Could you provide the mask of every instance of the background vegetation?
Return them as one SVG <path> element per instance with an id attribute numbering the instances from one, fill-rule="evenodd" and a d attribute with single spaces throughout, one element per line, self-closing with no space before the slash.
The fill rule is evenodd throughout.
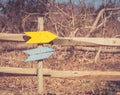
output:
<path id="1" fill-rule="evenodd" d="M 74 1 L 76 0 L 68 0 L 68 2 L 59 2 L 55 0 L 7 0 L 5 3 L 5 0 L 0 0 L 0 33 L 22 33 L 28 31 L 37 31 L 37 21 L 38 17 L 43 16 L 45 22 L 44 26 L 45 30 L 48 30 L 60 36 L 65 37 L 92 37 L 120 37 L 120 23 L 117 18 L 120 16 L 120 0 L 101 0 L 102 4 L 96 8 L 95 5 L 96 0 L 91 0 L 91 3 L 87 3 L 87 0 L 78 0 L 77 4 Z M 51 58 L 45 61 L 45 67 L 47 68 L 63 70 L 101 70 L 107 70 L 120 71 L 120 53 L 105 54 L 107 53 L 100 54 L 100 61 L 96 63 L 94 60 L 95 58 L 96 52 L 80 51 L 73 50 L 73 45 L 72 47 L 65 47 L 59 46 L 55 47 L 64 49 L 64 53 L 57 51 L 55 55 Z M 115 95 L 116 92 L 120 90 L 120 82 L 108 81 L 109 82 L 101 81 L 93 81 L 79 80 L 69 79 L 71 80 L 63 79 L 65 80 L 57 79 L 45 79 L 45 90 L 47 95 Z M 20 95 L 36 95 L 36 84 L 37 86 L 36 78 L 21 77 L 12 77 L 10 78 L 2 75 L 0 85 L 0 91 L 3 95 L 19 95 L 17 93 L 22 93 Z M 21 53 L 18 49 L 17 51 L 10 52 L 6 51 L 0 55 L 0 66 L 21 67 L 34 67 L 38 66 L 35 63 L 21 64 L 25 58 L 25 54 Z M 66 50 L 69 48 L 71 51 Z M 28 82 L 23 81 L 24 79 Z"/>

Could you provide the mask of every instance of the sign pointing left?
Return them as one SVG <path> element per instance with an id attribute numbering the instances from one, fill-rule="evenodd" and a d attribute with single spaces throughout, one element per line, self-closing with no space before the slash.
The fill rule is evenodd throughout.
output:
<path id="1" fill-rule="evenodd" d="M 24 33 L 31 37 L 32 38 L 25 43 L 48 43 L 57 38 L 58 37 L 54 34 L 48 31 L 40 31 L 36 32 L 26 32 Z"/>
<path id="2" fill-rule="evenodd" d="M 31 55 L 24 61 L 27 62 L 28 62 L 40 60 L 47 58 L 52 55 L 55 51 L 54 49 L 46 47 L 39 47 L 35 49 L 26 50 L 24 51 L 25 53 Z"/>

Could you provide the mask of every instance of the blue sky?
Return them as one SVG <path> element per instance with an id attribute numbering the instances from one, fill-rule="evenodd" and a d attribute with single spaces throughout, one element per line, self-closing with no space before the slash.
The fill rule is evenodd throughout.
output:
<path id="1" fill-rule="evenodd" d="M 72 0 L 73 2 L 77 4 L 78 3 L 80 2 L 78 1 L 85 1 L 88 5 L 90 3 L 96 6 L 94 7 L 97 8 L 102 4 L 102 0 Z M 68 2 L 70 0 L 57 0 L 55 1 L 64 2 Z M 0 1 L 4 1 L 5 2 L 9 0 L 0 0 Z"/>
<path id="2" fill-rule="evenodd" d="M 80 1 L 84 1 L 88 4 L 90 3 L 96 6 L 94 7 L 97 8 L 102 4 L 102 0 L 82 0 Z M 57 0 L 55 1 L 64 2 L 68 2 L 70 0 Z M 80 0 L 72 0 L 73 2 L 77 4 Z"/>

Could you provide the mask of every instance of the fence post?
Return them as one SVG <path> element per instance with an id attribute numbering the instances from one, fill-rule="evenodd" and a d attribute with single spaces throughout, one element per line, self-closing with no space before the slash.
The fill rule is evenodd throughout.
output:
<path id="1" fill-rule="evenodd" d="M 38 79 L 38 93 L 42 94 L 43 92 L 43 61 L 40 61 L 38 64 L 38 75 L 37 73 Z M 40 30 L 41 32 L 44 28 L 44 22 L 43 17 L 39 17 L 38 20 L 38 32 Z"/>

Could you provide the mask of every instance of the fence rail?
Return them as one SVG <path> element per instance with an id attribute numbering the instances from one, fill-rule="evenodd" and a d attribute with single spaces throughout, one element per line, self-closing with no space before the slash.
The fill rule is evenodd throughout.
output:
<path id="1" fill-rule="evenodd" d="M 120 39 L 118 38 L 94 38 L 80 37 L 57 37 L 59 38 L 55 40 L 54 39 L 53 44 L 62 45 L 80 45 L 85 46 L 83 45 L 88 46 L 96 46 L 100 45 L 111 46 L 120 46 Z M 16 34 L 4 33 L 0 33 L 0 40 L 9 41 L 17 41 L 24 42 L 30 38 L 26 35 L 24 34 Z"/>
<path id="2" fill-rule="evenodd" d="M 76 78 L 78 77 L 80 79 L 95 80 L 113 80 L 120 81 L 120 72 L 118 71 L 63 71 L 55 70 L 45 69 L 41 69 L 43 70 L 43 74 L 42 75 L 44 76 L 56 78 L 73 78 L 77 77 Z M 14 74 L 29 75 L 37 76 L 38 73 L 37 68 L 22 68 L 6 67 L 0 67 L 0 73 Z"/>

